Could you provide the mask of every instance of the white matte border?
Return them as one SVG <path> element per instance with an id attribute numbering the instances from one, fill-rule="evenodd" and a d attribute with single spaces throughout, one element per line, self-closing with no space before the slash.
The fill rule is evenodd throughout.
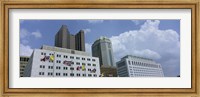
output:
<path id="1" fill-rule="evenodd" d="M 191 9 L 10 9 L 9 12 L 9 88 L 191 88 Z M 49 78 L 45 77 L 43 78 L 39 77 L 34 78 L 28 77 L 19 77 L 19 35 L 20 27 L 19 19 L 78 19 L 180 19 L 180 60 L 180 73 L 181 77 L 147 78 L 135 78 L 131 77 L 129 78 L 125 77 L 125 78 L 121 77 L 117 78 L 79 78 Z"/>

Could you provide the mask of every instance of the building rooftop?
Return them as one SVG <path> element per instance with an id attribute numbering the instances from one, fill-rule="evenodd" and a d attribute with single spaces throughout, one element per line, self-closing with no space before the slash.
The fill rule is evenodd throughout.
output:
<path id="1" fill-rule="evenodd" d="M 101 41 L 105 41 L 110 42 L 112 41 L 108 38 L 104 36 L 102 36 L 96 40 L 95 41 L 93 44 L 95 44 Z"/>
<path id="2" fill-rule="evenodd" d="M 130 55 L 127 55 L 125 56 L 121 59 L 130 58 L 128 57 L 133 58 L 137 58 L 147 60 L 153 61 L 153 59 L 151 59 L 143 57 Z"/>
<path id="3" fill-rule="evenodd" d="M 90 56 L 90 54 L 86 52 L 82 51 L 81 51 L 70 49 L 63 48 L 50 46 L 44 45 L 42 45 L 41 49 L 46 50 L 54 51 L 66 53 L 75 54 L 87 56 Z"/>

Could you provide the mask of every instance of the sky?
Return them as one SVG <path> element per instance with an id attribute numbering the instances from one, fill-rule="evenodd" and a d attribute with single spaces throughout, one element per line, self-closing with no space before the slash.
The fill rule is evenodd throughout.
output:
<path id="1" fill-rule="evenodd" d="M 143 57 L 150 58 L 161 64 L 166 77 L 170 77 L 180 75 L 180 20 L 20 20 L 20 56 L 30 56 L 33 50 L 39 48 L 44 45 L 54 46 L 54 39 L 55 35 L 58 31 L 62 25 L 67 25 L 68 29 L 70 33 L 75 35 L 77 33 L 81 30 L 85 30 L 85 42 L 86 52 L 91 53 L 91 46 L 95 40 L 102 36 L 108 37 L 111 40 L 113 49 L 114 57 L 115 62 L 120 61 L 119 60 L 126 55 L 133 55 Z"/>

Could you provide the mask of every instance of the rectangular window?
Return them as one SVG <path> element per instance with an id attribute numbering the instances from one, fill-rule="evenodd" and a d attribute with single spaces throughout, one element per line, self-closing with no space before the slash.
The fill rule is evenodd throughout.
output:
<path id="1" fill-rule="evenodd" d="M 95 74 L 92 76 L 97 77 L 97 75 Z"/>
<path id="2" fill-rule="evenodd" d="M 72 56 L 70 56 L 70 59 L 74 59 L 74 57 Z"/>
<path id="3" fill-rule="evenodd" d="M 91 64 L 89 63 L 86 65 L 91 66 Z"/>
<path id="4" fill-rule="evenodd" d="M 70 73 L 70 76 L 74 76 L 74 73 Z"/>
<path id="5" fill-rule="evenodd" d="M 96 64 L 93 64 L 93 66 L 96 66 Z"/>
<path id="6" fill-rule="evenodd" d="M 85 60 L 85 58 L 82 58 L 82 60 Z"/>
<path id="7" fill-rule="evenodd" d="M 70 70 L 74 70 L 73 66 L 72 68 L 71 66 Z"/>
<path id="8" fill-rule="evenodd" d="M 82 76 L 86 76 L 86 74 L 82 74 Z"/>
<path id="9" fill-rule="evenodd" d="M 93 76 L 91 75 L 93 74 L 88 74 L 89 77 Z"/>
<path id="10" fill-rule="evenodd" d="M 95 61 L 95 59 L 92 59 L 92 61 Z"/>
<path id="11" fill-rule="evenodd" d="M 76 65 L 80 65 L 80 62 L 76 62 Z"/>
<path id="12" fill-rule="evenodd" d="M 90 61 L 89 57 L 88 59 L 87 57 L 87 61 Z"/>
<path id="13" fill-rule="evenodd" d="M 75 58 L 79 60 L 80 58 L 81 57 L 77 57 Z"/>
<path id="14" fill-rule="evenodd" d="M 77 74 L 77 76 L 80 76 L 80 74 Z"/>

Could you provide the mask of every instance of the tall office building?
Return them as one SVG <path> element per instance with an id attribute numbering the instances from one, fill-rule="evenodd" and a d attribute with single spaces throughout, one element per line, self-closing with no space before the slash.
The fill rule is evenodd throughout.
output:
<path id="1" fill-rule="evenodd" d="M 24 73 L 24 77 L 99 77 L 100 75 L 100 71 L 99 58 L 95 57 L 93 57 L 89 54 L 85 52 L 69 49 L 64 48 L 54 47 L 44 45 L 40 48 L 42 49 L 34 49 L 34 50 L 25 69 Z"/>
<path id="2" fill-rule="evenodd" d="M 28 56 L 20 56 L 20 77 L 23 77 L 24 71 L 27 64 L 28 64 L 29 58 Z"/>
<path id="3" fill-rule="evenodd" d="M 55 36 L 55 46 L 58 47 L 64 48 L 77 50 L 81 51 L 85 51 L 85 43 L 84 32 L 85 31 L 81 30 L 75 35 L 70 34 L 70 33 L 66 25 L 62 25 L 62 26 Z"/>
<path id="4" fill-rule="evenodd" d="M 164 76 L 163 71 L 161 65 L 162 64 L 157 63 L 151 59 L 135 56 L 129 55 L 128 55 L 124 57 L 120 59 L 120 61 L 116 63 L 117 65 L 117 72 L 118 76 L 123 77 L 162 77 Z"/>
<path id="5" fill-rule="evenodd" d="M 102 65 L 105 66 L 114 66 L 115 68 L 115 64 L 113 54 L 112 45 L 110 39 L 109 39 L 105 37 L 101 37 L 93 43 L 92 48 L 92 56 L 97 57 L 99 57 L 101 67 Z"/>

